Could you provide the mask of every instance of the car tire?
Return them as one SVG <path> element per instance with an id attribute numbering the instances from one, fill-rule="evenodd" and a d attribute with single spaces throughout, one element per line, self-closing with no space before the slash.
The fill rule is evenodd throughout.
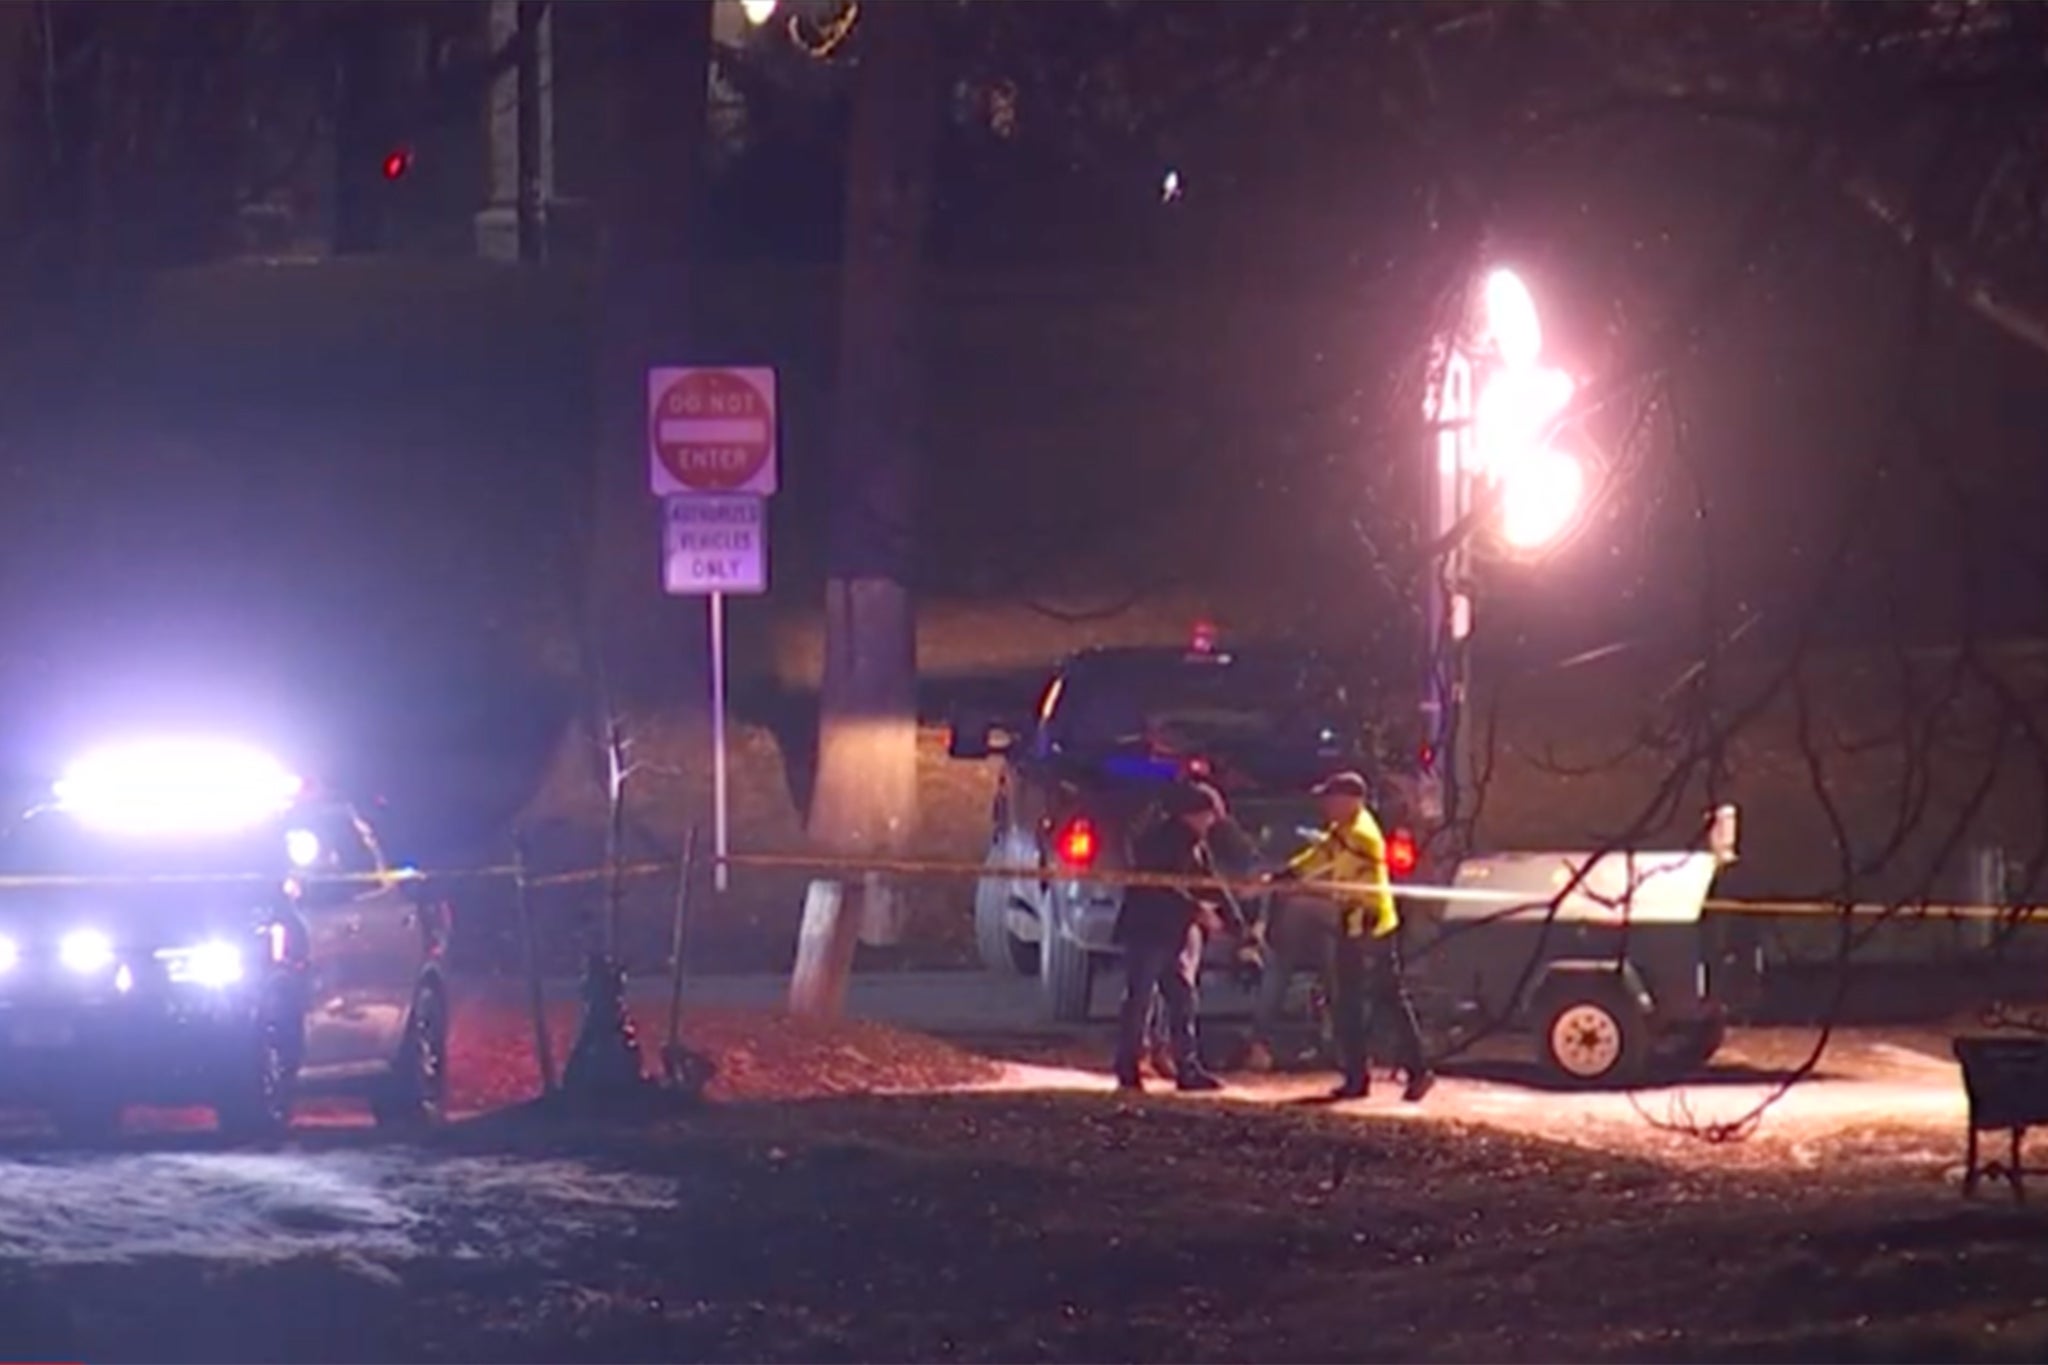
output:
<path id="1" fill-rule="evenodd" d="M 1079 1023 L 1088 1020 L 1091 1007 L 1095 957 L 1086 947 L 1058 931 L 1057 925 L 1048 924 L 1040 946 L 1041 983 L 1046 1015 L 1056 1023 Z"/>
<path id="2" fill-rule="evenodd" d="M 270 1020 L 260 1025 L 245 1045 L 245 1054 L 215 1105 L 217 1127 L 224 1136 L 235 1142 L 264 1143 L 280 1140 L 291 1126 L 297 1067 L 286 1049 L 280 1025 Z"/>
<path id="3" fill-rule="evenodd" d="M 1650 1053 L 1650 1028 L 1642 1007 L 1617 983 L 1608 982 L 1572 987 L 1555 995 L 1543 1012 L 1537 1037 L 1539 1057 L 1551 1077 L 1565 1084 L 1579 1088 L 1625 1087 L 1639 1080 Z"/>
<path id="4" fill-rule="evenodd" d="M 1020 939 L 1010 928 L 1009 917 L 1016 905 L 1007 880 L 984 878 L 976 882 L 974 909 L 975 936 L 978 955 L 985 968 L 1001 976 L 1011 977 L 1036 975 L 1039 967 L 1039 946 Z"/>
<path id="5" fill-rule="evenodd" d="M 388 1074 L 371 1093 L 372 1116 L 379 1127 L 419 1129 L 438 1125 L 446 1115 L 448 1028 L 445 994 L 441 988 L 431 984 L 420 987 L 409 1013 L 405 1034 Z"/>

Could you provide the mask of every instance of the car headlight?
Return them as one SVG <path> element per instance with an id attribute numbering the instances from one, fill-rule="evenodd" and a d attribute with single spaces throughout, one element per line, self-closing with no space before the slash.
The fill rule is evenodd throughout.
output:
<path id="1" fill-rule="evenodd" d="M 292 829 L 286 836 L 286 846 L 289 859 L 295 868 L 309 869 L 319 860 L 322 850 L 321 842 L 314 831 L 303 829 Z"/>
<path id="2" fill-rule="evenodd" d="M 0 936 L 0 975 L 12 971 L 19 963 L 20 956 L 19 945 L 11 938 Z"/>
<path id="3" fill-rule="evenodd" d="M 174 983 L 190 984 L 217 989 L 232 985 L 242 980 L 246 972 L 242 950 L 235 944 L 220 940 L 210 940 L 193 946 L 156 951 L 155 957 L 165 965 L 167 976 Z"/>
<path id="4" fill-rule="evenodd" d="M 94 974 L 105 970 L 113 965 L 115 956 L 114 946 L 106 934 L 92 929 L 80 929 L 65 935 L 59 945 L 59 960 L 66 968 L 79 974 Z"/>

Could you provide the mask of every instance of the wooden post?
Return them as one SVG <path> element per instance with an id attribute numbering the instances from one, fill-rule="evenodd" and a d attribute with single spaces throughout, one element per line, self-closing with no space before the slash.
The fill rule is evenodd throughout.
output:
<path id="1" fill-rule="evenodd" d="M 524 839 L 514 842 L 514 883 L 517 913 L 521 924 L 531 1020 L 534 1036 L 535 1054 L 541 1080 L 543 1097 L 552 1095 L 557 1088 L 542 976 L 537 932 L 526 871 Z"/>
<path id="2" fill-rule="evenodd" d="M 680 1020 L 683 992 L 683 953 L 690 884 L 693 876 L 698 829 L 693 824 L 686 832 L 681 854 L 674 908 L 671 948 L 671 987 L 667 1037 L 665 1051 L 674 1051 L 680 1044 Z"/>
<path id="3" fill-rule="evenodd" d="M 690 889 L 694 874 L 698 829 L 693 825 L 687 830 L 680 860 L 672 936 L 671 991 L 667 1039 L 661 1051 L 663 1073 L 671 1090 L 695 1098 L 700 1097 L 714 1075 L 715 1066 L 709 1057 L 685 1047 L 681 1041 L 680 1026 L 683 992 L 683 961 Z"/>
<path id="4" fill-rule="evenodd" d="M 842 1016 L 861 925 L 860 906 L 848 904 L 845 883 L 815 879 L 808 886 L 788 1006 L 792 1014 L 817 1018 L 836 1018 Z"/>

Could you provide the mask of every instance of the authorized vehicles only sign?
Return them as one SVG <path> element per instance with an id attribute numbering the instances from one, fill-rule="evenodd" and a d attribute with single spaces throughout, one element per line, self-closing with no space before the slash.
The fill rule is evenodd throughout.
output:
<path id="1" fill-rule="evenodd" d="M 669 595 L 760 594 L 767 589 L 767 568 L 765 499 L 750 496 L 694 494 L 667 498 L 664 503 L 664 587 Z"/>

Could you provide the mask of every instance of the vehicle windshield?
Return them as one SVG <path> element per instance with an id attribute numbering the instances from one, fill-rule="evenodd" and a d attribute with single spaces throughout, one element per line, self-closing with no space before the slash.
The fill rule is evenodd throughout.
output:
<path id="1" fill-rule="evenodd" d="M 1303 658 L 1219 655 L 1072 666 L 1047 718 L 1048 739 L 1058 751 L 1081 757 L 1135 751 L 1166 755 L 1202 755 L 1277 761 L 1293 758 L 1305 765 L 1356 751 L 1359 726 L 1340 683 L 1323 668 Z"/>
<path id="2" fill-rule="evenodd" d="M 268 822 L 225 834 L 166 836 L 138 836 L 95 830 L 54 809 L 40 809 L 22 817 L 0 835 L 0 873 L 17 876 L 203 876 L 282 875 L 288 868 L 284 825 L 280 822 Z"/>

